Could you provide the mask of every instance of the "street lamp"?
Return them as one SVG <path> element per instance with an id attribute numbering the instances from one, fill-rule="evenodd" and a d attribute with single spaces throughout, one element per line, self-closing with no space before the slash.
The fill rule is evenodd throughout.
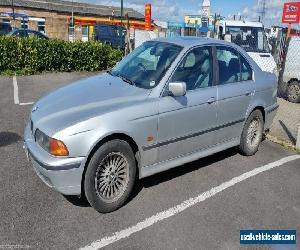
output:
<path id="1" fill-rule="evenodd" d="M 14 4 L 14 0 L 11 1 L 12 7 L 13 17 L 14 25 L 15 27 L 15 11 Z"/>
<path id="2" fill-rule="evenodd" d="M 74 0 L 72 0 L 72 19 L 71 17 L 72 21 L 72 40 L 74 43 L 75 39 L 75 35 L 74 20 Z"/>
<path id="3" fill-rule="evenodd" d="M 123 0 L 121 0 L 121 27 L 123 24 Z"/>

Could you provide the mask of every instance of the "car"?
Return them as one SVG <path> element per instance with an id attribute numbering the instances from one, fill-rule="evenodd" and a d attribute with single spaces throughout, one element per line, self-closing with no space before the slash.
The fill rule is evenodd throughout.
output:
<path id="1" fill-rule="evenodd" d="M 293 103 L 300 103 L 300 62 L 298 52 L 300 49 L 300 37 L 293 37 L 290 38 L 284 63 L 281 71 L 279 75 L 280 96 L 284 97 L 289 101 Z"/>
<path id="2" fill-rule="evenodd" d="M 241 153 L 248 156 L 256 153 L 263 137 L 263 133 L 269 129 L 277 109 L 277 78 L 273 73 L 263 72 L 242 48 L 234 44 L 219 40 L 190 37 L 158 39 L 145 42 L 122 60 L 110 71 L 74 83 L 57 90 L 42 98 L 34 104 L 25 133 L 25 149 L 38 176 L 50 187 L 65 195 L 85 196 L 93 208 L 102 213 L 111 212 L 121 207 L 131 194 L 136 180 L 170 169 L 232 147 L 238 146 Z"/>
<path id="3" fill-rule="evenodd" d="M 15 29 L 6 35 L 9 36 L 13 36 L 21 38 L 33 37 L 43 39 L 49 39 L 46 35 L 41 32 L 35 30 L 27 29 Z"/>
<path id="4" fill-rule="evenodd" d="M 10 31 L 11 33 L 12 29 L 10 25 L 11 24 L 0 22 L 0 35 L 7 35 Z"/>
<path id="5" fill-rule="evenodd" d="M 123 27 L 119 27 L 114 25 L 104 24 L 99 23 L 95 25 L 95 32 L 94 30 L 95 35 L 95 39 L 96 41 L 100 41 L 104 43 L 109 44 L 114 48 L 119 48 L 124 49 L 125 47 L 125 37 L 126 29 Z"/>

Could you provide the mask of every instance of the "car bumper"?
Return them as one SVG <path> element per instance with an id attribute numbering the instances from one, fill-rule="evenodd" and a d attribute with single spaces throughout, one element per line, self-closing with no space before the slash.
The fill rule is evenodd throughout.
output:
<path id="1" fill-rule="evenodd" d="M 30 130 L 30 126 L 28 125 L 25 130 L 24 137 L 24 148 L 27 155 L 28 159 L 32 164 L 34 169 L 37 174 L 46 185 L 55 190 L 65 195 L 81 195 L 81 184 L 82 176 L 84 168 L 85 161 L 85 157 L 68 158 L 66 157 L 55 157 L 49 154 L 38 145 L 35 141 Z"/>

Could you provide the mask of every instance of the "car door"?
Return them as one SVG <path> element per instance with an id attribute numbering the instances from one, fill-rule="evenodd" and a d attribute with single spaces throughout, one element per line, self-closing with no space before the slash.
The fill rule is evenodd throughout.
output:
<path id="1" fill-rule="evenodd" d="M 252 69 L 247 61 L 238 51 L 233 48 L 225 46 L 217 46 L 216 48 L 218 71 L 218 75 L 217 79 L 218 83 L 217 89 L 218 95 L 217 113 L 219 129 L 216 132 L 216 141 L 220 143 L 229 141 L 240 136 L 250 102 L 253 97 L 254 91 L 254 84 L 252 78 Z"/>
<path id="2" fill-rule="evenodd" d="M 217 122 L 216 113 L 216 109 L 217 89 L 214 85 L 214 77 L 212 47 L 197 47 L 189 51 L 180 63 L 169 82 L 185 82 L 187 86 L 186 96 L 174 97 L 167 94 L 160 98 L 159 107 L 158 136 L 159 140 L 158 159 L 161 162 L 200 150 L 211 146 L 213 142 L 212 139 L 213 135 L 210 129 L 215 126 Z"/>

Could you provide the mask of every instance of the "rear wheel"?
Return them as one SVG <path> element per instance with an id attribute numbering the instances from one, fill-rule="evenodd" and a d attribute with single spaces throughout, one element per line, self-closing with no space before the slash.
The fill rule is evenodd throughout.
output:
<path id="1" fill-rule="evenodd" d="M 136 166 L 134 154 L 130 146 L 127 142 L 120 140 L 113 140 L 104 144 L 96 151 L 89 164 L 86 171 L 84 184 L 86 197 L 93 208 L 102 213 L 111 212 L 121 207 L 125 202 L 129 196 L 133 188 L 136 174 Z"/>
<path id="2" fill-rule="evenodd" d="M 257 110 L 254 110 L 249 116 L 245 123 L 241 137 L 240 146 L 239 145 L 240 152 L 244 155 L 249 156 L 254 155 L 257 151 L 262 140 L 263 136 L 264 123 L 263 118 L 261 111 Z"/>
<path id="3" fill-rule="evenodd" d="M 290 102 L 295 103 L 299 103 L 300 101 L 300 82 L 296 81 L 291 82 L 288 86 L 287 93 L 287 97 Z"/>

